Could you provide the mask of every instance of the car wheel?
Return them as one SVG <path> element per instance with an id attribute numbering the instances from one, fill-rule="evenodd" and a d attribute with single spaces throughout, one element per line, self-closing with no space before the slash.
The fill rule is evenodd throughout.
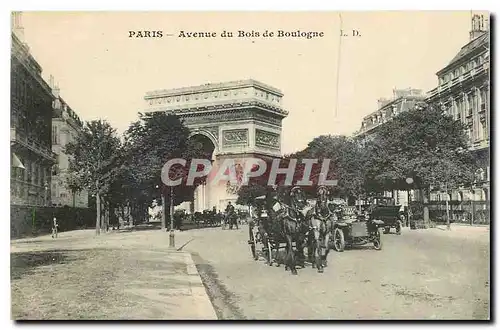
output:
<path id="1" fill-rule="evenodd" d="M 375 250 L 381 250 L 382 248 L 382 244 L 380 232 L 377 232 L 377 233 L 374 239 L 373 240 L 373 246 Z"/>
<path id="2" fill-rule="evenodd" d="M 339 228 L 336 228 L 334 232 L 334 239 L 333 237 L 334 243 L 334 247 L 337 252 L 343 252 L 345 248 L 345 239 L 343 230 Z"/>

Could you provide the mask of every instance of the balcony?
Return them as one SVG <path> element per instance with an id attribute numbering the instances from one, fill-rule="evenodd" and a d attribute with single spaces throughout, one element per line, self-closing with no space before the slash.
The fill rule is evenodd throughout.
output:
<path id="1" fill-rule="evenodd" d="M 37 141 L 33 139 L 29 139 L 28 137 L 24 135 L 19 133 L 16 129 L 11 127 L 11 146 L 16 144 L 28 149 L 33 152 L 51 162 L 56 163 L 56 154 L 54 153 L 48 148 L 44 146 Z"/>
<path id="2" fill-rule="evenodd" d="M 481 139 L 483 140 L 479 140 L 472 143 L 470 143 L 470 150 L 472 151 L 476 151 L 484 149 L 489 148 L 489 140 L 487 139 Z"/>
<path id="3" fill-rule="evenodd" d="M 453 79 L 442 84 L 428 92 L 428 97 L 431 98 L 438 94 L 454 87 L 459 84 L 468 80 L 469 79 L 486 72 L 488 68 L 487 64 L 482 66 L 479 66 L 468 71 Z"/>

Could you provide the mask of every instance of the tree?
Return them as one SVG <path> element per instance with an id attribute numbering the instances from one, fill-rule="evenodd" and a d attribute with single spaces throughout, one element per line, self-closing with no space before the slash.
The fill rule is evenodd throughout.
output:
<path id="1" fill-rule="evenodd" d="M 85 124 L 81 133 L 77 136 L 75 141 L 67 144 L 65 148 L 66 153 L 70 156 L 70 172 L 79 179 L 72 183 L 80 185 L 78 189 L 87 189 L 91 194 L 95 194 L 96 198 L 96 234 L 100 235 L 101 211 L 101 195 L 105 186 L 109 181 L 110 173 L 112 169 L 113 158 L 120 145 L 120 141 L 116 135 L 116 131 L 112 128 L 110 124 L 103 120 L 94 120 Z"/>
<path id="2" fill-rule="evenodd" d="M 76 194 L 83 190 L 82 178 L 80 177 L 81 173 L 75 172 L 67 172 L 65 176 L 65 181 L 63 184 L 71 191 L 72 195 L 72 207 L 76 207 Z"/>
<path id="3" fill-rule="evenodd" d="M 295 154 L 294 157 L 301 159 L 318 159 L 318 164 L 313 168 L 312 177 L 317 179 L 322 169 L 323 160 L 330 160 L 329 170 L 326 174 L 327 179 L 337 179 L 337 185 L 330 188 L 339 195 L 345 197 L 351 197 L 358 196 L 364 192 L 365 163 L 367 156 L 364 150 L 359 143 L 351 138 L 344 136 L 323 135 L 312 140 L 305 149 Z M 317 186 L 318 182 L 313 180 L 314 183 L 313 188 Z M 315 194 L 315 189 L 310 192 Z"/>
<path id="4" fill-rule="evenodd" d="M 139 114 L 139 120 L 131 124 L 129 128 L 125 133 L 125 153 L 126 157 L 125 166 L 129 168 L 134 178 L 135 185 L 134 189 L 135 195 L 135 202 L 141 205 L 149 203 L 154 199 L 158 199 L 158 204 L 171 207 L 170 199 L 175 206 L 189 199 L 194 189 L 183 184 L 174 188 L 166 187 L 161 180 L 161 172 L 164 165 L 170 159 L 179 158 L 188 161 L 182 170 L 182 179 L 185 179 L 193 158 L 208 158 L 202 147 L 190 142 L 189 137 L 190 131 L 180 120 L 176 115 L 163 112 L 154 112 L 146 114 Z M 202 177 L 194 182 L 195 186 L 203 181 Z M 162 228 L 166 227 L 163 221 Z M 174 196 L 169 196 L 173 192 Z"/>
<path id="5" fill-rule="evenodd" d="M 236 203 L 240 205 L 250 206 L 255 205 L 255 198 L 266 194 L 266 188 L 264 185 L 252 183 L 251 184 L 243 186 L 238 190 L 238 197 Z"/>
<path id="6" fill-rule="evenodd" d="M 407 177 L 413 177 L 415 188 L 427 188 L 431 186 L 438 186 L 445 183 L 452 186 L 457 186 L 466 182 L 472 182 L 476 168 L 474 159 L 468 150 L 464 124 L 439 110 L 422 103 L 419 107 L 401 114 L 391 121 L 381 126 L 374 139 L 367 147 L 369 151 L 369 170 L 371 179 L 385 189 L 390 188 L 405 190 L 406 185 L 405 181 Z"/>

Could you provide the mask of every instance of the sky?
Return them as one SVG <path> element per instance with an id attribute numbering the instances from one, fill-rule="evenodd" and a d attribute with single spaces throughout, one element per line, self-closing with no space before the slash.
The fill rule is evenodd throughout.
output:
<path id="1" fill-rule="evenodd" d="M 341 12 L 342 29 L 350 35 L 355 28 L 361 36 L 340 38 L 340 12 L 86 12 L 24 12 L 22 17 L 25 39 L 33 55 L 42 67 L 45 80 L 52 74 L 60 88 L 61 95 L 82 120 L 106 119 L 121 133 L 146 109 L 145 94 L 149 91 L 252 78 L 278 88 L 284 93 L 283 105 L 290 115 L 283 121 L 282 152 L 287 153 L 302 149 L 316 136 L 324 134 L 351 134 L 360 128 L 362 118 L 377 109 L 377 99 L 392 97 L 393 88 L 416 88 L 428 91 L 437 86 L 436 72 L 447 64 L 469 39 L 471 11 L 393 11 L 389 12 Z M 296 38 L 177 38 L 181 30 L 193 32 L 252 31 L 313 31 L 324 32 L 324 37 L 312 39 Z M 172 33 L 174 37 L 152 38 L 129 38 L 129 30 L 162 30 L 164 35 Z"/>

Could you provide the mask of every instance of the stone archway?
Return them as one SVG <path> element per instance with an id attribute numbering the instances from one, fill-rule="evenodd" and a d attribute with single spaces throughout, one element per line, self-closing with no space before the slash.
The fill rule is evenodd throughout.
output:
<path id="1" fill-rule="evenodd" d="M 198 149 L 201 153 L 200 158 L 208 160 L 213 164 L 216 160 L 216 155 L 218 146 L 216 141 L 210 133 L 203 130 L 193 130 L 189 136 L 189 147 Z M 187 209 L 188 208 L 190 213 L 199 212 L 203 212 L 204 210 L 211 209 L 211 203 L 210 198 L 214 193 L 210 191 L 211 185 L 203 184 L 198 186 L 194 189 L 188 206 L 186 204 L 183 208 Z"/>
<path id="2" fill-rule="evenodd" d="M 212 158 L 216 156 L 218 154 L 219 150 L 219 145 L 217 141 L 217 138 L 209 131 L 202 129 L 195 129 L 190 132 L 189 137 L 190 140 L 198 140 L 199 142 L 204 144 L 207 148 L 211 148 Z"/>
<path id="3" fill-rule="evenodd" d="M 288 114 L 283 105 L 283 93 L 278 89 L 253 79 L 243 80 L 170 89 L 165 89 L 147 92 L 145 97 L 146 105 L 146 112 L 164 111 L 173 113 L 181 119 L 184 124 L 191 132 L 190 137 L 197 137 L 202 136 L 214 146 L 211 158 L 213 167 L 224 164 L 226 159 L 233 159 L 237 162 L 248 157 L 271 158 L 281 157 L 281 145 L 282 121 Z M 237 198 L 233 190 L 228 191 L 226 185 L 214 187 L 210 184 L 204 189 L 210 189 L 210 195 L 203 205 L 210 209 L 214 206 L 222 210 L 229 201 L 235 202 Z"/>

